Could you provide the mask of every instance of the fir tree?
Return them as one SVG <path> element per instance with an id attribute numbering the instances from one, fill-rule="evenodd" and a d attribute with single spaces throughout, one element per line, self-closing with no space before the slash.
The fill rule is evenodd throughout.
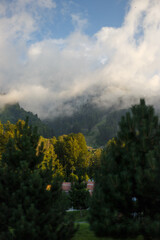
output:
<path id="1" fill-rule="evenodd" d="M 139 105 L 136 105 L 131 108 L 131 113 L 127 113 L 121 120 L 119 126 L 119 131 L 116 138 L 111 142 L 103 152 L 101 162 L 102 165 L 99 173 L 97 177 L 90 210 L 90 220 L 91 226 L 97 235 L 116 237 L 134 237 L 141 234 L 145 236 L 145 239 L 152 237 L 160 237 L 160 190 L 159 186 L 160 172 L 160 127 L 158 121 L 158 117 L 154 115 L 154 110 L 152 106 L 146 106 L 145 102 L 142 98 Z"/>
<path id="2" fill-rule="evenodd" d="M 6 150 L 2 157 L 2 161 L 0 167 L 0 239 L 3 240 L 31 240 L 66 239 L 70 239 L 74 233 L 74 229 L 72 220 L 68 219 L 65 213 L 65 204 L 61 189 L 61 182 L 58 178 L 53 180 L 52 176 L 53 174 L 52 170 L 49 166 L 44 170 L 38 167 L 43 159 L 43 146 L 39 146 L 39 150 L 37 155 L 37 149 L 39 137 L 36 130 L 28 126 L 28 122 L 26 120 L 25 124 L 19 123 L 17 132 L 15 134 L 15 138 L 10 139 L 6 147 Z"/>

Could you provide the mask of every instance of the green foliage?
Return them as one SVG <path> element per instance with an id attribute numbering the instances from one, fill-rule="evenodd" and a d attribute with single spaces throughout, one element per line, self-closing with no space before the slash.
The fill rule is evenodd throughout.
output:
<path id="1" fill-rule="evenodd" d="M 74 134 L 59 136 L 58 140 L 54 137 L 48 139 L 41 136 L 39 139 L 38 144 L 36 151 L 36 154 L 39 154 L 39 147 L 43 144 L 43 161 L 39 165 L 42 169 L 46 169 L 47 167 L 51 166 L 53 171 L 53 177 L 57 175 L 57 174 L 64 178 L 67 181 L 78 179 L 77 175 L 79 171 L 83 170 L 83 174 L 85 180 L 88 180 L 88 178 L 94 178 L 95 169 L 99 167 L 100 163 L 100 155 L 101 149 L 96 149 L 88 150 L 85 139 L 83 134 Z M 22 130 L 25 125 L 25 120 L 18 120 L 17 124 L 12 124 L 8 121 L 4 124 L 0 123 L 0 160 L 2 155 L 6 148 L 7 142 L 8 144 L 9 139 L 13 139 L 15 142 L 22 134 Z M 25 153 L 25 146 L 24 151 Z M 23 146 L 20 147 L 23 148 Z"/>
<path id="2" fill-rule="evenodd" d="M 84 134 L 88 133 L 91 129 L 101 118 L 104 114 L 105 111 L 104 110 L 97 107 L 95 106 L 97 105 L 88 102 L 88 103 L 78 106 L 77 108 L 78 109 L 73 112 L 72 116 L 65 116 L 63 115 L 56 118 L 52 119 L 45 120 L 45 124 L 46 123 L 51 127 L 53 128 L 56 136 L 59 136 L 63 134 L 69 134 L 73 132 L 74 133 L 82 132 Z"/>
<path id="3" fill-rule="evenodd" d="M 65 176 L 65 180 L 68 181 L 73 181 L 77 179 L 78 179 L 77 175 L 80 170 L 83 169 L 84 171 L 84 175 L 85 177 L 85 174 L 87 179 L 86 171 L 87 173 L 87 168 L 89 165 L 89 155 L 87 147 L 84 136 L 80 133 L 76 134 L 72 134 L 60 136 L 56 142 L 54 146 L 55 148 L 55 152 L 57 155 L 57 157 L 62 165 L 64 170 Z"/>
<path id="4" fill-rule="evenodd" d="M 16 127 L 13 123 L 12 125 L 8 120 L 7 123 L 3 125 L 0 121 L 0 160 L 2 157 L 2 155 L 5 150 L 6 145 L 9 139 L 9 138 L 13 138 L 15 134 L 15 131 Z"/>
<path id="5" fill-rule="evenodd" d="M 90 149 L 90 160 L 88 170 L 88 175 L 90 179 L 95 179 L 97 171 L 99 171 L 99 170 L 101 163 L 101 157 L 102 149 L 98 148 L 99 149 Z"/>
<path id="6" fill-rule="evenodd" d="M 89 146 L 98 147 L 106 144 L 109 139 L 115 136 L 117 132 L 118 127 L 118 123 L 121 117 L 127 110 L 121 110 L 113 111 L 113 109 L 108 109 L 100 108 L 94 104 L 89 102 L 78 107 L 71 116 L 62 116 L 56 117 L 52 119 L 46 119 L 42 121 L 39 119 L 37 115 L 30 112 L 25 111 L 19 104 L 6 105 L 0 112 L 0 120 L 3 124 L 9 121 L 14 124 L 20 119 L 24 120 L 29 116 L 29 123 L 33 126 L 37 126 L 39 134 L 46 138 L 51 138 L 54 136 L 58 137 L 63 134 L 77 133 L 82 132 L 86 138 L 87 143 Z"/>
<path id="7" fill-rule="evenodd" d="M 89 192 L 87 188 L 87 183 L 84 181 L 82 175 L 81 177 L 79 176 L 78 180 L 72 183 L 70 192 L 69 193 L 69 197 L 72 204 L 72 207 L 75 209 L 87 209 L 89 206 L 90 196 Z"/>
<path id="8" fill-rule="evenodd" d="M 57 159 L 57 154 L 55 152 L 54 145 L 56 142 L 57 141 L 55 137 L 51 138 L 52 139 L 48 139 L 41 137 L 40 137 L 38 145 L 39 147 L 43 142 L 43 151 L 44 155 L 43 160 L 40 165 L 41 168 L 44 169 L 48 168 L 50 166 L 52 169 L 53 173 L 53 177 L 57 176 L 58 175 L 64 178 L 64 172 L 63 167 L 58 158 Z M 37 151 L 38 153 L 38 148 Z"/>
<path id="9" fill-rule="evenodd" d="M 25 120 L 27 116 L 29 119 L 29 125 L 36 126 L 38 127 L 38 133 L 43 136 L 46 137 L 51 137 L 55 134 L 53 134 L 53 130 L 51 129 L 43 123 L 42 122 L 38 117 L 36 113 L 35 116 L 32 112 L 28 112 L 23 109 L 18 103 L 15 104 L 9 104 L 5 105 L 3 109 L 1 109 L 0 114 L 0 121 L 4 124 L 8 121 L 12 123 L 12 124 L 16 124 L 16 123 L 19 119 L 24 120 Z"/>
<path id="10" fill-rule="evenodd" d="M 119 110 L 111 112 L 106 116 L 105 121 L 101 122 L 103 123 L 98 124 L 98 133 L 96 137 L 96 141 L 98 145 L 105 145 L 107 142 L 109 140 L 115 136 L 116 136 L 118 128 L 118 124 L 121 118 L 126 112 L 128 110 L 123 109 L 121 110 Z"/>
<path id="11" fill-rule="evenodd" d="M 18 123 L 14 138 L 10 138 L 3 154 L 0 166 L 0 223 L 1 221 L 0 230 L 0 239 L 3 240 L 37 240 L 41 239 L 46 240 L 59 239 L 57 240 L 66 239 L 70 239 L 73 235 L 74 231 L 73 221 L 67 217 L 65 212 L 66 208 L 65 200 L 62 193 L 61 186 L 61 179 L 57 178 L 53 178 L 53 173 L 52 169 L 49 165 L 45 169 L 37 168 L 43 159 L 43 145 L 39 146 L 38 154 L 37 151 L 39 136 L 35 128 L 33 129 L 28 126 L 27 120 L 25 123 L 21 122 Z M 47 187 L 49 183 L 50 188 Z"/>
<path id="12" fill-rule="evenodd" d="M 63 134 L 77 133 L 79 132 L 83 133 L 86 138 L 87 144 L 90 146 L 94 147 L 98 147 L 106 144 L 109 139 L 113 137 L 114 137 L 117 132 L 118 128 L 118 123 L 121 117 L 126 111 L 127 110 L 121 110 L 113 111 L 113 109 L 109 109 L 101 108 L 90 102 L 85 103 L 87 104 L 82 104 L 81 106 L 77 107 L 77 111 L 76 109 L 71 116 L 65 116 L 63 115 L 53 119 L 47 119 L 43 122 L 45 123 L 53 129 L 54 131 L 55 136 L 57 137 Z"/>
<path id="13" fill-rule="evenodd" d="M 160 152 L 160 127 L 158 121 L 158 117 L 154 115 L 154 110 L 152 106 L 146 106 L 145 101 L 141 100 L 139 105 L 136 105 L 131 108 L 131 113 L 127 113 L 121 120 L 117 137 L 112 141 L 110 143 L 103 152 L 101 160 L 102 166 L 97 177 L 90 210 L 90 221 L 92 228 L 98 236 L 111 236 L 116 238 L 120 236 L 124 238 L 131 237 L 135 237 L 142 234 L 146 239 L 150 237 L 156 237 L 160 236 L 160 190 L 159 186 L 160 172 L 160 162 L 159 158 Z"/>

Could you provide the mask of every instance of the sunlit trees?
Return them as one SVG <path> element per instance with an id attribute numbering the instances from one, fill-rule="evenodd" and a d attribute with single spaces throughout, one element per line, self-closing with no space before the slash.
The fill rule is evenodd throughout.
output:
<path id="1" fill-rule="evenodd" d="M 39 166 L 43 159 L 43 146 L 40 145 L 37 154 L 37 149 L 39 138 L 36 130 L 28 126 L 27 120 L 24 125 L 19 122 L 14 138 L 10 138 L 3 155 L 0 164 L 0 240 L 29 240 L 37 240 L 41 239 L 46 240 L 52 240 L 70 239 L 74 232 L 74 226 L 72 220 L 68 219 L 65 212 L 65 206 L 66 206 L 61 189 L 61 181 L 57 178 L 53 178 L 53 173 L 52 168 L 48 165 L 45 169 L 39 168 Z"/>
<path id="2" fill-rule="evenodd" d="M 131 113 L 128 112 L 121 120 L 119 126 L 119 131 L 116 138 L 111 142 L 103 152 L 101 160 L 102 165 L 97 180 L 96 178 L 95 190 L 93 194 L 92 203 L 90 209 L 90 220 L 91 226 L 97 235 L 103 236 L 122 237 L 133 237 L 141 234 L 145 236 L 145 240 L 151 237 L 160 237 L 160 190 L 159 186 L 160 172 L 160 127 L 158 121 L 158 117 L 154 115 L 154 110 L 152 106 L 146 106 L 145 101 L 141 100 L 139 105 L 136 105 L 131 108 Z"/>
<path id="3" fill-rule="evenodd" d="M 71 181 L 79 178 L 77 174 L 80 169 L 85 169 L 84 173 L 87 179 L 87 168 L 89 165 L 89 155 L 87 147 L 84 136 L 80 133 L 78 134 L 72 134 L 60 136 L 57 141 L 55 145 L 55 151 L 59 160 L 63 167 L 65 175 L 65 180 L 67 181 Z"/>
<path id="4" fill-rule="evenodd" d="M 9 139 L 9 138 L 13 138 L 15 134 L 15 130 L 16 126 L 13 124 L 12 124 L 8 121 L 3 125 L 0 121 L 0 160 L 2 156 L 2 155 L 5 150 L 6 145 Z"/>
<path id="5" fill-rule="evenodd" d="M 55 137 L 54 137 L 50 139 L 44 138 L 41 136 L 39 140 L 38 146 L 37 149 L 37 154 L 40 145 L 43 144 L 43 154 L 44 152 L 43 160 L 39 166 L 40 168 L 45 169 L 49 167 L 49 165 L 52 169 L 53 173 L 53 177 L 58 176 L 56 175 L 63 177 L 64 179 L 64 172 L 63 167 L 58 158 L 57 159 L 57 154 L 55 152 L 54 145 L 56 142 L 57 141 Z"/>
<path id="6" fill-rule="evenodd" d="M 94 149 L 90 150 L 90 159 L 89 163 L 88 172 L 89 178 L 94 180 L 97 172 L 99 169 L 101 165 L 101 157 L 102 149 L 98 148 L 99 149 Z"/>

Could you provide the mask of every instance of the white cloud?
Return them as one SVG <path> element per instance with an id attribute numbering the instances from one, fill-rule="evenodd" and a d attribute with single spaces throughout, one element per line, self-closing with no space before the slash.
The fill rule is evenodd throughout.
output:
<path id="1" fill-rule="evenodd" d="M 23 41 L 34 40 L 31 38 L 33 38 L 32 34 L 39 31 L 41 26 L 46 19 L 49 18 L 49 12 L 46 12 L 47 16 L 44 16 L 45 11 L 47 8 L 50 12 L 51 10 L 51 15 L 53 15 L 53 11 L 56 7 L 56 3 L 52 0 L 17 0 L 13 1 L 13 0 L 9 1 L 7 0 L 0 3 L 0 32 L 3 39 L 8 38 L 9 40 L 10 41 L 17 40 L 17 37 L 19 41 L 25 40 Z M 53 16 L 52 19 L 53 21 Z"/>
<path id="2" fill-rule="evenodd" d="M 0 97 L 1 104 L 14 101 L 18 101 L 28 110 L 38 113 L 40 117 L 45 117 L 50 114 L 54 115 L 64 111 L 68 112 L 72 112 L 72 106 L 63 103 L 82 94 L 95 94 L 99 90 L 101 94 L 94 98 L 94 102 L 108 106 L 117 103 L 118 99 L 123 99 L 126 104 L 130 104 L 130 99 L 134 99 L 142 97 L 146 97 L 151 100 L 156 98 L 159 99 L 160 85 L 160 68 L 159 64 L 160 60 L 160 17 L 159 13 L 160 5 L 160 1 L 154 0 L 148 0 L 144 1 L 136 0 L 131 1 L 131 5 L 121 28 L 114 28 L 104 27 L 91 38 L 82 32 L 87 20 L 80 19 L 79 15 L 72 15 L 72 20 L 77 24 L 74 32 L 64 39 L 45 39 L 39 42 L 34 42 L 28 46 L 27 40 L 32 40 L 32 34 L 38 30 L 39 22 L 38 13 L 34 16 L 32 11 L 27 12 L 26 7 L 28 1 L 34 8 L 33 0 L 23 1 L 17 0 L 19 7 L 16 6 L 10 17 L 5 14 L 5 4 L 1 11 L 3 16 L 0 19 L 0 50 L 1 54 L 0 65 L 0 89 L 9 93 Z M 54 1 L 38 1 L 40 7 L 55 8 Z"/>
<path id="3" fill-rule="evenodd" d="M 77 31 L 81 31 L 86 27 L 88 23 L 87 19 L 85 19 L 81 18 L 79 14 L 71 14 L 72 22 L 75 27 L 76 32 Z"/>
<path id="4" fill-rule="evenodd" d="M 41 47 L 39 46 L 33 46 L 29 49 L 28 53 L 31 57 L 38 56 L 41 54 Z"/>

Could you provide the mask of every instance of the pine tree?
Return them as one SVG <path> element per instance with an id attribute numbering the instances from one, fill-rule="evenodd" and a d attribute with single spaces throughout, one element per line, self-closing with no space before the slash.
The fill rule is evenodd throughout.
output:
<path id="1" fill-rule="evenodd" d="M 145 236 L 145 239 L 152 237 L 160 237 L 160 190 L 159 186 L 160 172 L 160 127 L 158 121 L 158 117 L 154 115 L 154 110 L 152 106 L 146 106 L 145 102 L 142 98 L 139 105 L 134 105 L 128 113 L 121 119 L 117 136 L 107 147 L 103 152 L 101 162 L 102 165 L 96 181 L 95 188 L 93 195 L 90 213 L 90 220 L 91 226 L 97 235 L 117 237 L 134 237 L 141 234 Z"/>
<path id="2" fill-rule="evenodd" d="M 69 197 L 73 208 L 76 209 L 82 210 L 83 209 L 87 209 L 89 206 L 90 196 L 89 192 L 87 188 L 87 184 L 85 180 L 84 179 L 83 175 L 79 175 L 77 180 L 74 182 L 72 182 L 71 189 L 69 193 Z"/>
<path id="3" fill-rule="evenodd" d="M 28 126 L 28 121 L 26 121 L 24 125 L 19 121 L 15 138 L 11 138 L 6 146 L 6 150 L 2 157 L 0 168 L 0 239 L 3 240 L 41 240 L 70 239 L 74 232 L 74 228 L 72 220 L 67 218 L 65 211 L 65 206 L 66 206 L 61 189 L 61 182 L 58 178 L 53 180 L 52 176 L 53 174 L 52 170 L 49 166 L 44 170 L 38 167 L 43 159 L 43 146 L 39 146 L 39 150 L 37 155 L 37 149 L 39 138 L 36 130 Z"/>

